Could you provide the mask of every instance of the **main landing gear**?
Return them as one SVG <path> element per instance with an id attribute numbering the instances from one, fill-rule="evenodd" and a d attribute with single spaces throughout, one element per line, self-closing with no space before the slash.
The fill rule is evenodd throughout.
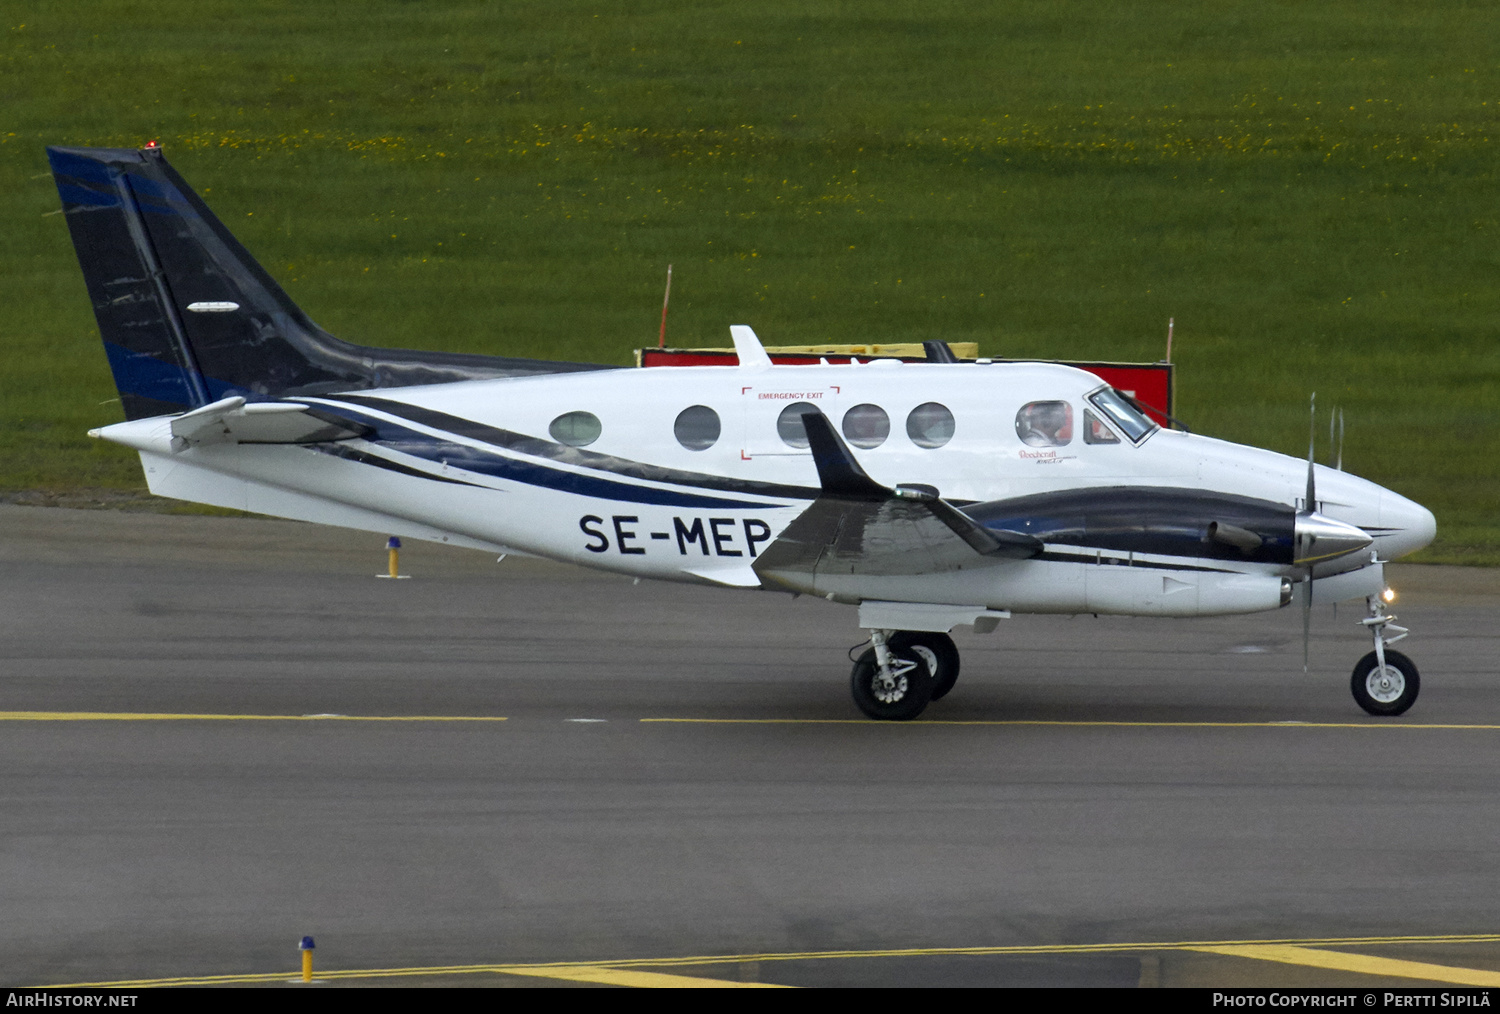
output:
<path id="1" fill-rule="evenodd" d="M 1374 650 L 1363 657 L 1355 667 L 1351 679 L 1351 690 L 1356 701 L 1364 710 L 1373 715 L 1388 716 L 1400 715 L 1411 707 L 1419 694 L 1420 680 L 1417 668 L 1407 656 L 1386 647 L 1408 636 L 1408 630 L 1395 624 L 1396 616 L 1385 614 L 1385 603 L 1380 595 L 1367 598 L 1370 615 L 1359 622 L 1370 630 L 1374 641 Z M 1393 632 L 1396 636 L 1387 636 L 1387 632 Z"/>
<path id="2" fill-rule="evenodd" d="M 856 705 L 871 719 L 904 721 L 918 717 L 930 702 L 941 698 L 952 690 L 959 675 L 960 659 L 956 646 L 947 633 L 875 629 L 870 631 L 870 646 L 855 661 L 851 675 L 851 688 Z M 1357 663 L 1351 677 L 1351 691 L 1358 705 L 1371 715 L 1392 716 L 1403 714 L 1414 704 L 1421 686 L 1418 669 L 1407 656 L 1388 647 L 1408 636 L 1409 630 L 1394 623 L 1396 616 L 1386 614 L 1384 596 L 1374 595 L 1367 598 L 1369 615 L 1360 621 L 1371 633 L 1375 648 Z"/>
<path id="3" fill-rule="evenodd" d="M 959 654 L 951 638 L 945 633 L 880 630 L 871 630 L 870 646 L 855 661 L 851 676 L 851 686 L 855 703 L 867 717 L 879 720 L 910 720 L 920 715 L 929 702 L 945 696 L 955 685 L 959 672 Z"/>

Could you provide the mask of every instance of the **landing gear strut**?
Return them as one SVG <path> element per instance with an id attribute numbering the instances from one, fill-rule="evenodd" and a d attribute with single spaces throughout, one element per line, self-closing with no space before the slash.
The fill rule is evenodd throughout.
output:
<path id="1" fill-rule="evenodd" d="M 1374 641 L 1374 650 L 1361 659 L 1354 669 L 1351 679 L 1351 690 L 1356 701 L 1364 710 L 1373 715 L 1388 716 L 1400 715 L 1411 707 L 1419 694 L 1420 680 L 1417 668 L 1407 656 L 1386 647 L 1408 636 L 1408 630 L 1393 623 L 1396 617 L 1385 613 L 1385 604 L 1380 595 L 1374 595 L 1367 598 L 1370 615 L 1359 622 L 1370 630 Z M 1387 631 L 1396 635 L 1387 637 Z"/>
<path id="2" fill-rule="evenodd" d="M 931 700 L 936 700 L 951 690 L 958 676 L 959 655 L 950 637 L 941 633 L 875 629 L 871 631 L 871 646 L 855 661 L 851 675 L 851 687 L 855 703 L 868 717 L 879 720 L 909 720 L 918 716 Z"/>
<path id="3" fill-rule="evenodd" d="M 868 717 L 880 720 L 909 720 L 918 716 L 925 708 L 931 698 L 933 683 L 926 661 L 920 654 L 898 644 L 894 651 L 891 642 L 893 631 L 877 629 L 871 631 L 871 646 L 855 661 L 851 675 L 851 689 L 856 704 Z"/>

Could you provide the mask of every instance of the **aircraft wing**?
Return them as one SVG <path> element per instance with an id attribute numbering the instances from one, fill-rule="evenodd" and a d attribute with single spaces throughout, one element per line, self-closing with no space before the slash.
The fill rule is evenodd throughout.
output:
<path id="1" fill-rule="evenodd" d="M 350 439 L 370 434 L 371 428 L 298 402 L 265 402 L 247 403 L 245 398 L 236 396 L 226 398 L 174 418 L 170 425 L 174 440 L 181 440 L 189 444 L 218 443 L 312 443 Z"/>
<path id="2" fill-rule="evenodd" d="M 985 529 L 928 487 L 900 486 L 892 490 L 875 482 L 863 470 L 824 415 L 811 412 L 802 417 L 821 482 L 822 494 L 763 551 L 752 566 L 767 583 L 804 588 L 816 574 L 900 576 L 944 572 L 982 563 L 982 558 L 1030 559 L 1043 551 L 1041 541 L 1025 534 Z"/>

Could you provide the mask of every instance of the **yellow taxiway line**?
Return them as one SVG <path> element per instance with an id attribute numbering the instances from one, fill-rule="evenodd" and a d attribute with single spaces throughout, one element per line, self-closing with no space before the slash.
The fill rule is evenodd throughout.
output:
<path id="1" fill-rule="evenodd" d="M 775 725 L 863 725 L 875 729 L 968 726 L 1146 728 L 1230 728 L 1406 730 L 1498 731 L 1500 724 L 1356 722 L 1338 723 L 1290 721 L 1247 722 L 1032 720 L 925 720 L 913 722 L 879 722 L 866 719 L 712 718 L 647 717 L 637 721 L 647 724 Z M 360 722 L 508 722 L 508 716 L 440 716 L 436 715 L 390 716 L 347 715 L 330 713 L 297 715 L 136 712 L 0 711 L 0 721 L 26 722 L 75 721 L 333 721 Z"/>
<path id="2" fill-rule="evenodd" d="M 1500 730 L 1500 724 L 1355 722 L 1341 723 L 1290 721 L 1243 722 L 1147 721 L 989 720 L 920 720 L 905 722 L 882 722 L 865 719 L 760 719 L 655 717 L 639 719 L 643 723 L 694 724 L 718 724 L 863 725 L 875 728 L 903 728 L 914 729 L 933 726 L 1036 726 L 1069 727 L 1168 728 L 1248 728 L 1313 729 Z"/>
<path id="3" fill-rule="evenodd" d="M 1440 983 L 1484 987 L 1500 987 L 1500 972 L 1442 965 L 1287 945 L 1232 945 L 1224 946 L 1191 948 L 1195 952 L 1241 957 L 1332 970 L 1352 972 L 1374 976 L 1404 978 Z"/>
<path id="4" fill-rule="evenodd" d="M 189 713 L 64 712 L 29 711 L 0 711 L 0 721 L 342 721 L 365 722 L 504 722 L 509 718 L 494 716 L 367 716 L 331 714 L 281 715 Z"/>
<path id="5" fill-rule="evenodd" d="M 508 974 L 619 986 L 642 988 L 794 988 L 771 983 L 747 982 L 587 965 L 548 967 L 515 967 L 500 969 Z"/>
<path id="6" fill-rule="evenodd" d="M 1330 947 L 1500 943 L 1500 934 L 1466 934 L 1260 940 L 1128 942 L 1063 945 L 1029 945 L 781 952 L 521 964 L 489 964 L 319 971 L 319 980 L 499 974 L 644 987 L 685 986 L 755 987 L 772 985 L 668 974 L 655 969 L 756 962 L 956 956 L 989 956 L 1181 951 L 1211 953 L 1374 975 L 1465 985 L 1500 985 L 1500 973 L 1324 950 Z M 289 981 L 289 970 L 280 972 L 57 984 L 27 988 L 141 988 L 166 986 L 227 985 Z"/>

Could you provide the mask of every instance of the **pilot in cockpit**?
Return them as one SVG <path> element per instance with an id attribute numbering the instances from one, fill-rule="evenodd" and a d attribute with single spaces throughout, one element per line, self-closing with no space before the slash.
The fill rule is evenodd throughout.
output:
<path id="1" fill-rule="evenodd" d="M 1072 438 L 1072 409 L 1070 403 L 1063 401 L 1044 401 L 1027 404 L 1018 412 L 1016 423 L 1017 434 L 1026 445 L 1037 447 L 1052 447 L 1068 445 Z"/>

